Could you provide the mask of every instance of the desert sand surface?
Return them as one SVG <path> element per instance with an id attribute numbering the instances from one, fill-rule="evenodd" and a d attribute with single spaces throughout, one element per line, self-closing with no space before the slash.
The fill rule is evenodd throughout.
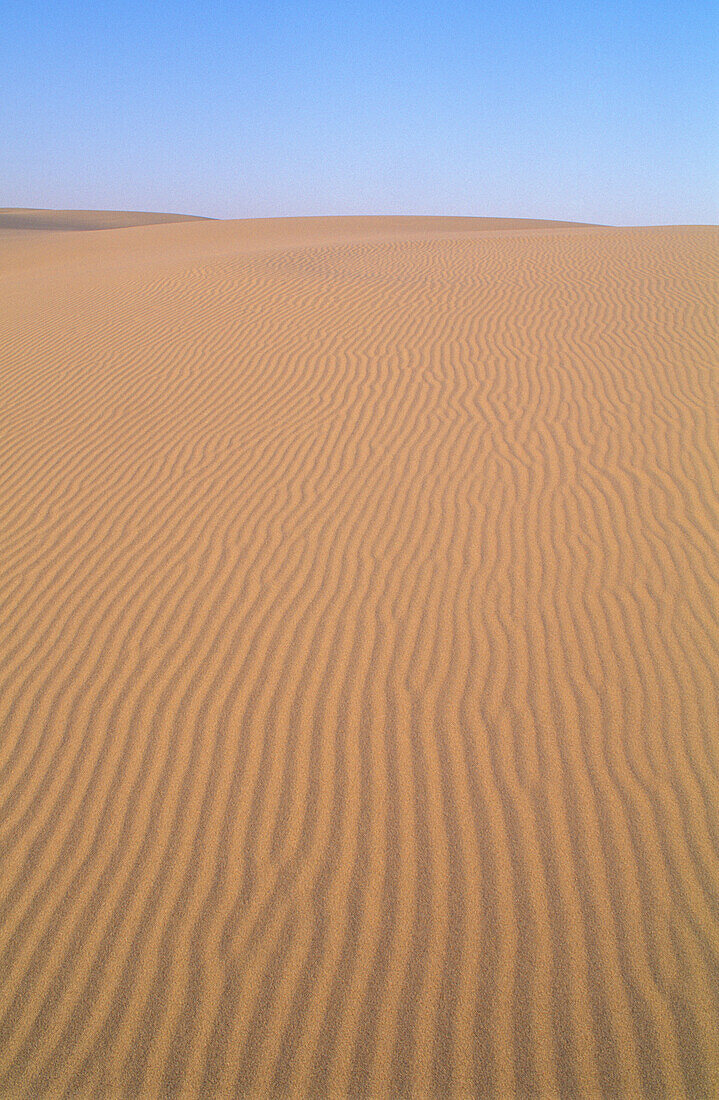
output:
<path id="1" fill-rule="evenodd" d="M 714 1096 L 719 1095 L 719 230 L 711 227 L 609 228 L 481 219 L 180 221 L 92 231 L 30 232 L 0 240 L 0 1092 L 3 1097 L 455 1096 Z"/>

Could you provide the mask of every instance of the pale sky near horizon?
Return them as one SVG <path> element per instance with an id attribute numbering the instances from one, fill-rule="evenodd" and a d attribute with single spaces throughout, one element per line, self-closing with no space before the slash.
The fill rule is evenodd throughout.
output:
<path id="1" fill-rule="evenodd" d="M 583 0 L 539 3 L 493 0 L 488 3 L 299 2 L 202 4 L 199 0 L 76 3 L 5 0 L 0 39 L 0 206 L 157 210 L 231 217 L 337 214 L 452 214 L 570 219 L 615 224 L 718 223 L 719 217 L 719 4 Z"/>

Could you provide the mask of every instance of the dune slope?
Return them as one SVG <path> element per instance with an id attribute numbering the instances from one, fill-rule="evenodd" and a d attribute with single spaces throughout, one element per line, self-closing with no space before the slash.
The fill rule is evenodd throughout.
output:
<path id="1" fill-rule="evenodd" d="M 16 1096 L 449 1095 L 715 1095 L 719 1089 L 719 510 L 718 231 L 711 228 L 610 229 L 439 225 L 334 223 L 183 223 L 4 243 L 0 267 L 0 1094 Z"/>

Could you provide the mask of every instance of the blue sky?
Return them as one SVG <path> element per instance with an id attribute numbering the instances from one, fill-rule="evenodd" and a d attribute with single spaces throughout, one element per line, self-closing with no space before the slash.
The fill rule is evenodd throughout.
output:
<path id="1" fill-rule="evenodd" d="M 719 7 L 718 3 L 645 3 L 586 0 L 563 2 L 416 3 L 356 2 L 201 3 L 197 0 L 72 3 L 67 0 L 5 0 L 0 41 L 0 206 L 168 210 L 224 217 L 382 213 L 451 214 L 559 218 L 627 224 L 719 221 Z"/>

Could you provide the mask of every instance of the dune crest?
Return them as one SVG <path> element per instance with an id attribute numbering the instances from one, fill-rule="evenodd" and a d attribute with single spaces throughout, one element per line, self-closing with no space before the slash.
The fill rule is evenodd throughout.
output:
<path id="1" fill-rule="evenodd" d="M 621 229 L 535 225 L 390 224 L 397 220 L 281 219 L 259 224 L 192 221 L 101 233 L 63 233 L 2 243 L 0 263 L 0 1094 L 16 1096 L 711 1095 L 719 1089 L 719 385 L 716 313 L 719 231 L 708 227 Z"/>

